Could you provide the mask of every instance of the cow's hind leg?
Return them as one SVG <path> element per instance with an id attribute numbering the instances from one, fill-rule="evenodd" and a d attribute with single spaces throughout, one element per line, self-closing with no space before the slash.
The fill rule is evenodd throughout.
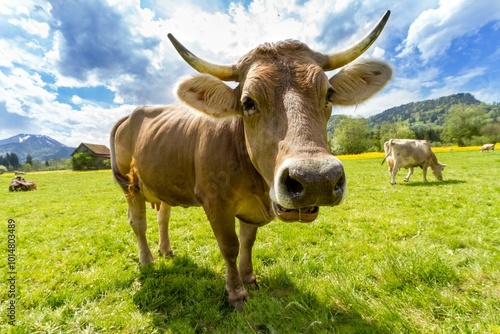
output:
<path id="1" fill-rule="evenodd" d="M 413 173 L 414 172 L 414 168 L 413 167 L 409 167 L 409 170 L 407 175 L 404 180 L 404 182 L 408 182 L 409 180 L 409 179 Z"/>
<path id="2" fill-rule="evenodd" d="M 243 282 L 253 289 L 258 289 L 258 285 L 253 271 L 252 258 L 252 248 L 254 244 L 256 237 L 258 227 L 255 225 L 248 224 L 240 220 L 240 249 L 239 268 L 239 272 Z"/>
<path id="3" fill-rule="evenodd" d="M 147 242 L 146 233 L 147 228 L 146 211 L 146 205 L 145 200 L 140 194 L 135 196 L 128 196 L 127 199 L 129 210 L 128 208 L 129 221 L 132 228 L 136 236 L 138 244 L 139 252 L 139 260 L 142 265 L 145 265 L 153 261 L 153 257 L 150 250 Z"/>
<path id="4" fill-rule="evenodd" d="M 161 201 L 160 207 L 157 213 L 157 218 L 159 229 L 159 251 L 160 255 L 165 256 L 173 256 L 173 252 L 170 244 L 168 232 L 170 215 L 171 213 L 171 206 Z"/>
<path id="5" fill-rule="evenodd" d="M 399 166 L 395 163 L 391 172 L 391 185 L 395 185 L 396 183 L 396 176 L 399 169 Z"/>

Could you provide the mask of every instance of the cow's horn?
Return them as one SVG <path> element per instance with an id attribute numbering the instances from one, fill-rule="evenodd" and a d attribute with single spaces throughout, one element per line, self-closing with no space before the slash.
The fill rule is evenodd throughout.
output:
<path id="1" fill-rule="evenodd" d="M 333 70 L 344 66 L 351 62 L 357 58 L 365 52 L 375 41 L 379 35 L 382 31 L 390 15 L 390 11 L 388 10 L 373 29 L 360 41 L 347 49 L 339 52 L 331 53 L 326 56 L 325 62 L 322 67 L 326 71 Z"/>
<path id="2" fill-rule="evenodd" d="M 201 73 L 205 73 L 210 74 L 224 81 L 237 81 L 238 77 L 238 72 L 235 65 L 222 65 L 210 63 L 196 56 L 182 45 L 173 35 L 169 33 L 168 37 L 177 51 L 186 62 L 192 67 L 196 70 Z"/>

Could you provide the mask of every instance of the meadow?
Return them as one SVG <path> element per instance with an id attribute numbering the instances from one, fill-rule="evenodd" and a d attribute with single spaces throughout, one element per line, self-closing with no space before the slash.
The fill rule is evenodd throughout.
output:
<path id="1" fill-rule="evenodd" d="M 500 333 L 500 152 L 489 152 L 445 150 L 436 154 L 440 162 L 447 164 L 442 182 L 436 181 L 429 170 L 428 183 L 422 183 L 422 171 L 417 168 L 409 183 L 403 183 L 405 169 L 399 172 L 396 185 L 391 187 L 389 172 L 378 156 L 342 157 L 348 181 L 347 200 L 338 207 L 322 208 L 318 219 L 310 224 L 274 222 L 259 229 L 253 259 L 260 290 L 250 290 L 250 299 L 241 313 L 227 307 L 224 289 L 224 265 L 208 222 L 200 208 L 173 208 L 170 232 L 175 258 L 157 258 L 155 264 L 144 268 L 139 267 L 135 236 L 128 225 L 125 200 L 109 171 L 28 173 L 25 178 L 36 182 L 38 191 L 8 193 L 11 174 L 0 175 L 0 303 L 0 333 L 13 333 Z M 15 327 L 9 324 L 9 299 L 8 236 L 15 233 Z M 157 248 L 158 240 L 154 209 L 149 209 L 148 239 L 152 250 Z M 8 230 L 9 218 L 15 222 L 15 230 Z"/>

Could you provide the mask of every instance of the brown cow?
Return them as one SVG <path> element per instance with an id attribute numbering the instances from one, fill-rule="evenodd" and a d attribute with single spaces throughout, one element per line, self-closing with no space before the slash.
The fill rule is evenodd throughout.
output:
<path id="1" fill-rule="evenodd" d="M 481 152 L 486 151 L 490 151 L 488 150 L 494 151 L 494 148 L 495 144 L 484 144 L 480 150 Z"/>
<path id="2" fill-rule="evenodd" d="M 446 165 L 439 163 L 428 142 L 424 140 L 402 139 L 391 139 L 384 143 L 385 158 L 382 163 L 387 159 L 391 176 L 391 183 L 392 185 L 396 184 L 395 177 L 400 168 L 406 168 L 410 170 L 404 180 L 407 183 L 413 172 L 413 168 L 418 166 L 422 168 L 423 172 L 423 182 L 427 182 L 426 176 L 428 167 L 431 167 L 433 173 L 438 180 L 442 180 L 442 171 Z M 389 163 L 390 158 L 392 161 L 392 169 Z"/>
<path id="3" fill-rule="evenodd" d="M 355 105 L 367 99 L 381 89 L 392 76 L 391 68 L 384 63 L 372 60 L 358 61 L 346 67 L 329 80 L 325 72 L 347 65 L 363 53 L 377 38 L 389 16 L 388 11 L 370 34 L 349 49 L 327 55 L 312 51 L 305 44 L 292 40 L 259 46 L 241 58 L 237 64 L 228 66 L 211 64 L 195 56 L 181 45 L 172 35 L 168 36 L 181 56 L 195 69 L 203 73 L 180 82 L 177 93 L 185 105 L 176 104 L 154 107 L 140 107 L 117 123 L 111 133 L 110 143 L 113 175 L 126 194 L 130 223 L 137 237 L 140 263 L 147 264 L 153 260 L 146 238 L 146 201 L 157 207 L 160 239 L 159 248 L 160 254 L 173 254 L 167 233 L 171 206 L 202 206 L 211 225 L 226 265 L 226 287 L 229 304 L 240 310 L 248 297 L 244 284 L 254 288 L 258 287 L 253 271 L 251 256 L 258 227 L 267 224 L 276 216 L 285 221 L 311 222 L 318 216 L 319 206 L 332 206 L 340 204 L 346 194 L 346 180 L 341 162 L 328 151 L 326 127 L 333 105 Z M 240 220 L 240 241 L 235 230 L 235 217 Z M 235 81 L 239 84 L 233 90 L 222 81 Z"/>
<path id="4" fill-rule="evenodd" d="M 26 191 L 37 190 L 37 187 L 35 183 L 31 181 L 26 181 L 23 177 L 19 176 L 18 176 L 11 180 L 11 183 L 9 187 L 9 191 Z"/>

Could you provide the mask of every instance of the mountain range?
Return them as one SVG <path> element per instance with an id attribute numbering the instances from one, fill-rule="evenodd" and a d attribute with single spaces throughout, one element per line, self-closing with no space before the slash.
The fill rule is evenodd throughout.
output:
<path id="1" fill-rule="evenodd" d="M 369 122 L 373 125 L 379 125 L 385 122 L 395 123 L 398 122 L 406 122 L 411 125 L 414 124 L 433 124 L 437 126 L 443 125 L 445 117 L 451 106 L 459 104 L 466 105 L 478 105 L 482 102 L 478 100 L 470 93 L 460 93 L 438 98 L 410 103 L 388 109 L 378 114 L 372 116 L 368 118 Z"/>
<path id="2" fill-rule="evenodd" d="M 37 160 L 44 161 L 52 159 L 56 159 L 58 160 L 63 158 L 67 159 L 71 158 L 71 153 L 76 149 L 73 147 L 69 147 L 46 135 L 30 134 L 19 134 L 17 135 L 6 139 L 0 140 L 0 155 L 4 155 L 8 153 L 15 153 L 18 157 L 21 163 L 24 163 L 28 154 L 32 156 L 33 160 Z"/>
<path id="3" fill-rule="evenodd" d="M 484 120 L 488 122 L 500 122 L 500 103 L 486 104 L 478 100 L 471 93 L 459 93 L 443 97 L 416 102 L 413 102 L 388 109 L 382 112 L 367 118 L 368 123 L 373 131 L 377 131 L 383 123 L 406 123 L 413 131 L 417 132 L 423 129 L 429 129 L 432 131 L 441 131 L 445 120 L 449 115 L 448 111 L 454 106 L 461 105 L 474 107 L 483 106 Z M 336 114 L 331 117 L 328 123 L 328 132 L 334 133 L 334 126 L 338 120 L 347 116 L 340 114 Z"/>

